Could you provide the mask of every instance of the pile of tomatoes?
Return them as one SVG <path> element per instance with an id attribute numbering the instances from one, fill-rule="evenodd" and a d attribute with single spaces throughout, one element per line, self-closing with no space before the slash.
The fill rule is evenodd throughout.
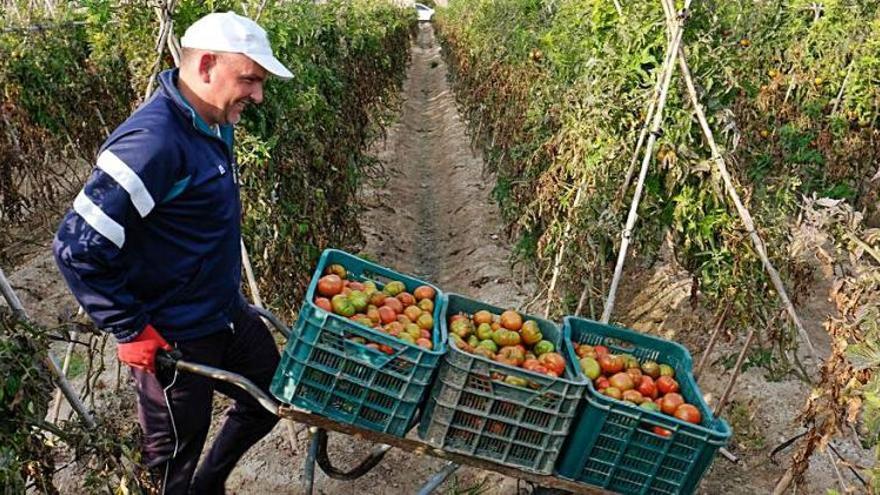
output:
<path id="1" fill-rule="evenodd" d="M 699 424 L 702 420 L 701 413 L 697 407 L 684 401 L 679 384 L 676 380 L 674 367 L 648 360 L 640 363 L 634 356 L 627 354 L 614 355 L 610 353 L 607 347 L 600 345 L 575 344 L 575 349 L 581 369 L 588 378 L 592 380 L 595 388 L 599 393 L 644 409 L 661 412 L 693 424 Z M 671 434 L 668 430 L 655 426 L 652 431 L 666 437 Z"/>
<path id="2" fill-rule="evenodd" d="M 380 290 L 374 282 L 370 281 L 361 282 L 349 280 L 347 271 L 342 265 L 334 264 L 327 267 L 324 274 L 318 281 L 314 304 L 324 310 L 347 318 L 362 325 L 388 334 L 398 339 L 426 349 L 433 349 L 434 313 L 436 290 L 428 285 L 419 286 L 411 293 L 407 292 L 404 283 L 400 281 L 390 281 Z M 390 346 L 367 341 L 364 337 L 351 335 L 348 339 L 389 354 L 394 352 Z"/>
<path id="3" fill-rule="evenodd" d="M 554 343 L 545 339 L 536 321 L 526 320 L 515 310 L 509 309 L 498 315 L 486 310 L 481 310 L 471 315 L 460 313 L 449 318 L 449 341 L 459 349 L 507 365 L 554 377 L 562 376 L 565 370 L 566 362 L 563 356 L 557 352 Z M 503 381 L 515 385 L 526 385 L 528 381 L 512 376 L 505 376 Z"/>

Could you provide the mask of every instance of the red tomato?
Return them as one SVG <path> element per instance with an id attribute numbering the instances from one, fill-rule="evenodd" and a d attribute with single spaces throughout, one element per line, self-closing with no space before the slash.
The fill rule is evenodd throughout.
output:
<path id="1" fill-rule="evenodd" d="M 665 437 L 670 437 L 672 434 L 672 432 L 668 430 L 658 426 L 653 426 L 652 431 L 656 434 Z"/>
<path id="2" fill-rule="evenodd" d="M 609 354 L 609 349 L 605 346 L 600 345 L 596 345 L 593 349 L 597 356 L 601 356 Z"/>
<path id="3" fill-rule="evenodd" d="M 331 297 L 342 292 L 343 288 L 343 280 L 337 275 L 331 274 L 320 278 L 317 285 L 318 293 L 322 296 L 327 297 Z"/>
<path id="4" fill-rule="evenodd" d="M 541 355 L 537 360 L 550 371 L 554 372 L 557 376 L 561 376 L 564 372 L 566 364 L 565 360 L 559 353 L 553 352 L 549 352 Z"/>
<path id="5" fill-rule="evenodd" d="M 383 307 L 389 307 L 394 310 L 395 313 L 398 314 L 402 313 L 404 310 L 404 306 L 402 302 L 398 299 L 393 297 L 387 297 L 383 302 Z"/>
<path id="6" fill-rule="evenodd" d="M 383 306 L 378 309 L 380 319 L 383 324 L 388 324 L 396 321 L 397 316 L 395 312 L 391 307 L 387 306 Z"/>
<path id="7" fill-rule="evenodd" d="M 675 410 L 674 415 L 677 418 L 690 423 L 697 424 L 701 423 L 701 415 L 698 409 L 694 406 L 686 403 L 681 405 Z"/>
<path id="8" fill-rule="evenodd" d="M 647 375 L 643 375 L 637 389 L 640 393 L 646 397 L 650 397 L 652 400 L 657 398 L 658 394 L 658 391 L 655 384 L 653 379 Z"/>
<path id="9" fill-rule="evenodd" d="M 607 377 L 603 376 L 599 376 L 595 381 L 594 384 L 596 389 L 601 391 L 601 390 L 606 388 L 610 386 L 610 383 Z"/>
<path id="10" fill-rule="evenodd" d="M 680 394 L 672 392 L 664 395 L 661 400 L 660 406 L 662 411 L 663 412 L 670 415 L 673 415 L 678 407 L 684 404 L 684 399 Z"/>
<path id="11" fill-rule="evenodd" d="M 413 293 L 414 297 L 419 301 L 424 299 L 428 299 L 433 300 L 435 296 L 436 292 L 432 287 L 428 286 L 420 286 L 415 289 Z"/>
<path id="12" fill-rule="evenodd" d="M 657 379 L 655 383 L 658 390 L 660 394 L 675 393 L 679 391 L 679 385 L 672 377 L 668 376 L 662 376 Z"/>
<path id="13" fill-rule="evenodd" d="M 407 292 L 401 292 L 395 297 L 405 306 L 410 306 L 415 305 L 416 299 L 413 295 Z"/>
<path id="14" fill-rule="evenodd" d="M 622 371 L 625 365 L 625 361 L 619 356 L 607 354 L 601 354 L 597 360 L 603 373 L 608 375 L 612 375 Z"/>
<path id="15" fill-rule="evenodd" d="M 314 300 L 316 306 L 328 312 L 332 312 L 332 308 L 330 300 L 323 297 L 319 297 Z"/>

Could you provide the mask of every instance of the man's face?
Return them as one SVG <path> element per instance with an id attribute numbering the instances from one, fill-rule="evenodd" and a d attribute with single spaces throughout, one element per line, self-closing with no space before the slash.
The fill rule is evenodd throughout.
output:
<path id="1" fill-rule="evenodd" d="M 260 104 L 263 99 L 263 84 L 267 76 L 267 71 L 244 54 L 223 53 L 216 55 L 216 62 L 210 69 L 210 99 L 216 113 L 214 117 L 217 124 L 236 124 L 240 121 L 242 112 L 247 105 L 253 103 Z"/>

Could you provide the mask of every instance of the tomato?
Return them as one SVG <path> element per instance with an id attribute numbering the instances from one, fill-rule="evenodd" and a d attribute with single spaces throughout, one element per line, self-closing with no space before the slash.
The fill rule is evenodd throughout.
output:
<path id="1" fill-rule="evenodd" d="M 493 351 L 481 345 L 473 349 L 473 354 L 481 356 L 494 361 L 495 354 Z M 482 341 L 485 342 L 487 341 Z"/>
<path id="2" fill-rule="evenodd" d="M 380 320 L 383 324 L 388 324 L 396 321 L 397 317 L 396 313 L 391 307 L 387 306 L 383 306 L 378 309 Z"/>
<path id="3" fill-rule="evenodd" d="M 399 299 L 393 297 L 389 297 L 384 300 L 382 306 L 383 306 L 392 308 L 396 314 L 403 313 L 404 306 Z"/>
<path id="4" fill-rule="evenodd" d="M 426 329 L 432 329 L 434 325 L 433 317 L 430 314 L 424 313 L 420 315 L 416 321 L 416 324 L 420 327 Z"/>
<path id="5" fill-rule="evenodd" d="M 698 409 L 694 406 L 686 403 L 681 405 L 675 410 L 674 415 L 677 418 L 690 423 L 696 424 L 700 424 L 701 420 L 701 414 Z"/>
<path id="6" fill-rule="evenodd" d="M 529 320 L 522 324 L 520 332 L 523 342 L 527 345 L 531 346 L 539 342 L 543 339 L 543 335 L 535 321 Z"/>
<path id="7" fill-rule="evenodd" d="M 423 312 L 421 309 L 414 305 L 410 305 L 405 308 L 403 312 L 405 316 L 412 321 L 416 321 Z"/>
<path id="8" fill-rule="evenodd" d="M 375 343 L 367 343 L 366 346 L 367 347 L 374 350 L 379 351 L 379 345 Z"/>
<path id="9" fill-rule="evenodd" d="M 450 325 L 456 321 L 463 319 L 466 319 L 466 317 L 463 313 L 459 313 L 450 317 L 449 321 Z"/>
<path id="10" fill-rule="evenodd" d="M 630 390 L 635 388 L 635 384 L 630 375 L 623 372 L 619 372 L 610 377 L 609 382 L 611 386 L 620 389 L 621 391 L 625 391 Z"/>
<path id="11" fill-rule="evenodd" d="M 670 415 L 673 415 L 678 407 L 684 404 L 684 399 L 680 394 L 676 393 L 666 393 L 661 399 L 660 407 L 663 412 Z"/>
<path id="12" fill-rule="evenodd" d="M 485 310 L 480 310 L 473 315 L 474 324 L 479 325 L 483 323 L 491 324 L 493 320 L 492 315 L 489 311 Z"/>
<path id="13" fill-rule="evenodd" d="M 462 338 L 455 334 L 449 334 L 449 340 L 455 347 L 465 351 L 470 351 L 470 347 Z"/>
<path id="14" fill-rule="evenodd" d="M 409 334 L 404 332 L 402 332 L 397 335 L 397 338 L 401 340 L 411 344 L 415 344 L 416 340 Z"/>
<path id="15" fill-rule="evenodd" d="M 656 362 L 648 360 L 644 362 L 641 367 L 643 374 L 647 375 L 654 379 L 658 378 L 660 375 L 660 370 L 659 366 Z"/>
<path id="16" fill-rule="evenodd" d="M 532 371 L 534 367 L 539 367 L 539 366 L 543 367 L 538 360 L 533 357 L 525 357 L 523 362 L 521 366 L 524 369 Z"/>
<path id="17" fill-rule="evenodd" d="M 566 365 L 565 359 L 559 354 L 555 352 L 547 352 L 538 357 L 538 361 L 550 371 L 556 373 L 559 377 L 564 373 Z"/>
<path id="18" fill-rule="evenodd" d="M 519 348 L 515 346 L 507 346 L 501 348 L 499 352 L 496 355 L 496 361 L 512 366 L 519 366 L 523 364 L 525 359 L 524 356 L 524 352 Z"/>
<path id="19" fill-rule="evenodd" d="M 611 397 L 618 400 L 622 399 L 622 391 L 614 387 L 608 386 L 610 387 L 605 388 L 603 392 L 603 394 L 609 397 Z"/>
<path id="20" fill-rule="evenodd" d="M 601 370 L 597 361 L 590 357 L 584 357 L 579 360 L 579 363 L 582 371 L 589 379 L 593 380 L 599 377 L 601 373 Z"/>
<path id="21" fill-rule="evenodd" d="M 660 376 L 656 381 L 656 386 L 660 394 L 665 394 L 677 392 L 680 390 L 679 385 L 672 377 L 668 376 Z"/>
<path id="22" fill-rule="evenodd" d="M 363 291 L 369 296 L 373 296 L 371 295 L 377 291 L 377 289 L 375 283 L 371 281 L 366 281 L 368 282 L 363 283 Z"/>
<path id="23" fill-rule="evenodd" d="M 429 286 L 424 285 L 418 287 L 414 290 L 413 294 L 416 300 L 420 301 L 425 299 L 432 300 L 435 298 L 436 290 Z"/>
<path id="24" fill-rule="evenodd" d="M 512 375 L 508 375 L 504 380 L 505 383 L 516 386 L 525 387 L 528 385 L 528 381 L 526 379 L 518 377 Z"/>
<path id="25" fill-rule="evenodd" d="M 357 311 L 363 311 L 367 308 L 369 300 L 368 296 L 363 292 L 359 290 L 353 290 L 348 296 L 350 301 Z"/>
<path id="26" fill-rule="evenodd" d="M 472 334 L 467 337 L 467 341 L 470 346 L 475 347 L 479 345 L 481 341 L 476 337 L 477 336 Z"/>
<path id="27" fill-rule="evenodd" d="M 640 408 L 647 410 L 656 412 L 660 412 L 660 408 L 657 404 L 650 400 L 645 400 L 640 404 Z"/>
<path id="28" fill-rule="evenodd" d="M 495 353 L 498 352 L 498 345 L 494 341 L 490 340 L 484 340 L 479 342 L 478 347 L 490 350 L 494 356 Z"/>
<path id="29" fill-rule="evenodd" d="M 348 288 L 349 286 L 352 290 L 363 291 L 364 291 L 364 284 L 356 281 L 350 281 L 348 284 Z"/>
<path id="30" fill-rule="evenodd" d="M 600 356 L 609 354 L 609 349 L 605 346 L 600 345 L 596 345 L 595 347 L 594 345 L 594 350 L 598 356 Z"/>
<path id="31" fill-rule="evenodd" d="M 400 293 L 405 291 L 405 287 L 403 283 L 399 281 L 392 281 L 387 284 L 383 289 L 385 293 L 391 296 L 396 296 Z"/>
<path id="32" fill-rule="evenodd" d="M 492 334 L 492 339 L 497 345 L 502 346 L 510 346 L 519 344 L 521 340 L 520 336 L 517 332 L 510 330 L 499 329 Z"/>
<path id="33" fill-rule="evenodd" d="M 627 390 L 622 392 L 622 400 L 630 402 L 634 404 L 639 405 L 643 403 L 646 399 L 642 395 L 642 394 L 635 390 Z"/>
<path id="34" fill-rule="evenodd" d="M 533 352 L 539 357 L 544 354 L 549 352 L 553 352 L 555 349 L 555 345 L 551 342 L 546 340 L 542 340 L 533 346 Z"/>
<path id="35" fill-rule="evenodd" d="M 390 323 L 386 324 L 384 328 L 384 331 L 389 334 L 396 337 L 402 332 L 403 332 L 405 327 L 400 323 L 395 321 Z"/>
<path id="36" fill-rule="evenodd" d="M 600 354 L 598 360 L 597 360 L 603 373 L 610 375 L 620 372 L 624 369 L 624 360 L 619 356 L 608 354 Z"/>
<path id="37" fill-rule="evenodd" d="M 453 321 L 450 327 L 451 334 L 455 334 L 463 338 L 467 338 L 469 336 L 473 333 L 473 327 L 469 320 L 463 319 L 458 319 L 460 320 Z"/>
<path id="38" fill-rule="evenodd" d="M 327 312 L 332 312 L 332 306 L 330 300 L 324 297 L 319 297 L 314 300 L 315 305 Z"/>
<path id="39" fill-rule="evenodd" d="M 423 338 L 421 333 L 422 329 L 417 325 L 412 323 L 404 326 L 404 331 L 415 339 Z"/>
<path id="40" fill-rule="evenodd" d="M 482 340 L 491 339 L 493 331 L 490 324 L 484 323 L 480 323 L 476 330 L 476 335 Z"/>
<path id="41" fill-rule="evenodd" d="M 379 350 L 384 353 L 389 355 L 393 355 L 394 353 L 394 349 L 389 346 L 385 344 L 380 344 L 379 346 Z"/>
<path id="42" fill-rule="evenodd" d="M 642 374 L 641 370 L 638 368 L 628 368 L 624 371 L 631 376 L 635 384 L 637 385 L 641 382 Z"/>
<path id="43" fill-rule="evenodd" d="M 330 264 L 325 270 L 325 275 L 334 274 L 341 279 L 345 279 L 347 276 L 347 270 L 342 265 L 338 264 Z"/>
<path id="44" fill-rule="evenodd" d="M 334 313 L 347 317 L 353 316 L 356 312 L 356 311 L 350 300 L 345 296 L 341 294 L 336 294 L 331 300 L 331 305 Z"/>
<path id="45" fill-rule="evenodd" d="M 658 426 L 653 426 L 652 430 L 654 433 L 663 437 L 670 437 L 672 434 L 672 432 L 668 430 Z"/>
<path id="46" fill-rule="evenodd" d="M 595 381 L 594 384 L 596 389 L 601 391 L 602 390 L 610 386 L 610 382 L 608 381 L 607 377 L 603 376 L 599 376 Z"/>
<path id="47" fill-rule="evenodd" d="M 403 292 L 394 297 L 402 303 L 404 307 L 414 305 L 416 304 L 416 300 L 414 296 L 407 292 Z"/>
<path id="48" fill-rule="evenodd" d="M 665 376 L 674 377 L 675 373 L 674 368 L 666 364 L 660 364 L 659 367 L 660 374 L 661 376 Z"/>
<path id="49" fill-rule="evenodd" d="M 598 357 L 592 345 L 582 344 L 576 348 L 576 353 L 580 358 L 589 357 L 595 359 Z"/>
<path id="50" fill-rule="evenodd" d="M 646 397 L 650 397 L 652 400 L 657 398 L 658 392 L 654 380 L 649 376 L 643 375 L 637 389 L 640 393 Z"/>
<path id="51" fill-rule="evenodd" d="M 431 340 L 427 338 L 420 338 L 416 340 L 416 345 L 423 348 L 430 350 L 433 348 L 433 344 Z"/>
<path id="52" fill-rule="evenodd" d="M 428 313 L 433 313 L 434 309 L 434 304 L 433 300 L 429 299 L 423 299 L 417 303 L 417 307 Z"/>
<path id="53" fill-rule="evenodd" d="M 369 304 L 373 305 L 378 307 L 383 305 L 384 301 L 388 298 L 388 295 L 382 292 L 375 292 L 370 295 Z"/>
<path id="54" fill-rule="evenodd" d="M 516 331 L 520 330 L 523 324 L 523 320 L 521 315 L 514 310 L 510 309 L 511 310 L 504 311 L 501 315 L 500 322 L 501 326 L 509 330 Z"/>
<path id="55" fill-rule="evenodd" d="M 320 295 L 326 297 L 332 297 L 342 292 L 343 288 L 343 280 L 337 275 L 331 274 L 320 278 L 317 285 L 317 290 Z"/>

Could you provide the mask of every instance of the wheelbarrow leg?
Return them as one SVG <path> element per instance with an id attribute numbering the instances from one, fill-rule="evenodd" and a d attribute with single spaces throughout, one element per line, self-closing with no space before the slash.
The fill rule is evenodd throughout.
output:
<path id="1" fill-rule="evenodd" d="M 440 470 L 430 477 L 426 483 L 421 487 L 417 493 L 417 495 L 429 495 L 436 489 L 453 473 L 461 466 L 450 461 Z"/>
<path id="2" fill-rule="evenodd" d="M 367 457 L 360 462 L 357 466 L 347 471 L 343 471 L 332 464 L 327 451 L 328 435 L 325 429 L 317 429 L 314 437 L 317 444 L 316 455 L 316 459 L 319 466 L 325 474 L 331 478 L 339 480 L 348 481 L 356 479 L 362 476 L 368 472 L 380 462 L 391 448 L 391 446 L 383 444 L 374 448 Z"/>
<path id="3" fill-rule="evenodd" d="M 311 440 L 308 451 L 306 460 L 304 466 L 304 473 L 305 495 L 313 495 L 315 467 L 315 463 L 319 445 L 319 435 L 317 435 L 317 431 L 313 431 L 310 429 Z"/>

